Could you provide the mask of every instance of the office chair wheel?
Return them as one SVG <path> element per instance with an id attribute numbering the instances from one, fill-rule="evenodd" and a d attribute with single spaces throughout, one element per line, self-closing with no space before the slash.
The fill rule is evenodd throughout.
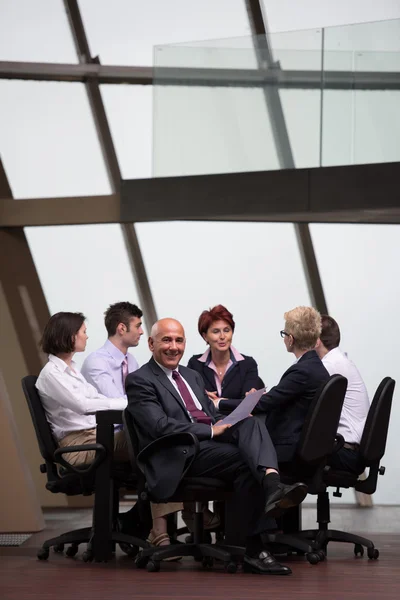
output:
<path id="1" fill-rule="evenodd" d="M 314 565 L 321 561 L 319 554 L 316 552 L 306 553 L 306 557 L 309 563 Z"/>
<path id="2" fill-rule="evenodd" d="M 93 558 L 93 554 L 91 550 L 87 550 L 83 552 L 82 557 L 83 562 L 87 563 L 88 562 L 92 562 L 94 557 Z"/>
<path id="3" fill-rule="evenodd" d="M 367 554 L 369 559 L 377 560 L 379 557 L 379 550 L 376 548 L 367 548 Z"/>
<path id="4" fill-rule="evenodd" d="M 148 572 L 158 572 L 160 569 L 160 561 L 150 560 L 149 560 L 146 567 Z"/>
<path id="5" fill-rule="evenodd" d="M 214 563 L 213 558 L 208 556 L 204 556 L 202 559 L 202 565 L 205 570 L 212 569 Z"/>
<path id="6" fill-rule="evenodd" d="M 47 560 L 49 556 L 49 549 L 44 547 L 42 547 L 37 553 L 37 558 L 40 560 Z"/>
<path id="7" fill-rule="evenodd" d="M 140 554 L 136 556 L 135 561 L 135 566 L 140 569 L 142 569 L 146 568 L 147 564 L 148 564 L 149 558 L 148 556 L 143 556 Z"/>
<path id="8" fill-rule="evenodd" d="M 319 550 L 315 553 L 317 553 L 321 562 L 325 561 L 326 557 L 326 555 L 324 551 L 323 550 Z"/>
<path id="9" fill-rule="evenodd" d="M 238 565 L 235 562 L 231 561 L 225 564 L 225 570 L 227 573 L 234 574 L 236 573 L 238 569 Z"/>
<path id="10" fill-rule="evenodd" d="M 62 553 L 64 550 L 64 545 L 65 544 L 61 543 L 53 546 L 53 551 L 56 553 Z"/>
<path id="11" fill-rule="evenodd" d="M 78 544 L 72 544 L 67 548 L 66 552 L 66 556 L 71 558 L 75 556 L 78 552 L 79 548 Z"/>
<path id="12" fill-rule="evenodd" d="M 355 544 L 354 547 L 354 555 L 357 556 L 363 557 L 364 553 L 364 549 L 362 545 L 360 544 Z"/>

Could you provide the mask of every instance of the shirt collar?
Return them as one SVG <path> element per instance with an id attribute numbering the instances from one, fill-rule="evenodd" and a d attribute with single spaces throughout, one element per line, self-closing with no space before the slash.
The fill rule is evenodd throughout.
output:
<path id="1" fill-rule="evenodd" d="M 70 368 L 68 364 L 64 361 L 55 355 L 49 354 L 48 357 L 49 361 L 56 365 L 58 369 L 59 369 L 64 372 L 65 371 Z M 77 364 L 73 361 L 71 361 L 71 366 L 73 370 L 78 371 L 79 371 Z"/>
<path id="2" fill-rule="evenodd" d="M 230 348 L 230 358 L 234 364 L 234 362 L 236 362 L 240 361 L 245 360 L 243 356 L 232 346 Z M 199 361 L 207 364 L 211 361 L 211 357 L 209 361 L 210 349 L 211 348 L 207 348 L 207 349 L 202 356 L 198 358 Z"/>
<path id="3" fill-rule="evenodd" d="M 173 372 L 172 370 L 165 367 L 159 363 L 154 359 L 156 363 L 162 370 L 167 376 L 167 377 L 172 378 L 172 374 Z M 179 371 L 178 367 L 176 370 Z"/>
<path id="4" fill-rule="evenodd" d="M 114 359 L 117 363 L 118 364 L 122 364 L 122 363 L 127 356 L 123 354 L 123 352 L 116 347 L 109 339 L 107 339 L 103 347 Z"/>
<path id="5" fill-rule="evenodd" d="M 323 357 L 322 362 L 325 358 L 326 359 L 340 355 L 344 355 L 343 354 L 339 347 L 336 347 L 331 350 Z"/>

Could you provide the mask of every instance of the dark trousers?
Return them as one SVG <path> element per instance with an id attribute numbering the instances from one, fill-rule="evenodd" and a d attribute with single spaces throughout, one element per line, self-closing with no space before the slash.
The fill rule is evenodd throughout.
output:
<path id="1" fill-rule="evenodd" d="M 227 544 L 245 546 L 247 538 L 268 530 L 274 522 L 264 515 L 265 493 L 262 485 L 266 468 L 277 468 L 276 454 L 267 430 L 257 419 L 248 418 L 227 430 L 220 436 L 200 442 L 200 449 L 188 472 L 189 476 L 215 477 L 233 485 L 233 492 L 226 503 L 225 540 Z"/>
<path id="2" fill-rule="evenodd" d="M 360 459 L 358 450 L 353 450 L 349 448 L 342 447 L 338 452 L 332 455 L 329 459 L 328 464 L 334 469 L 345 471 L 347 471 L 356 475 L 360 475 L 364 470 L 366 465 L 362 464 Z"/>

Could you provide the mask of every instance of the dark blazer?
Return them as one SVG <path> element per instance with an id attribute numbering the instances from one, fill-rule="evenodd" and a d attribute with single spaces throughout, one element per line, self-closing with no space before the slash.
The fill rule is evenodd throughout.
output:
<path id="1" fill-rule="evenodd" d="M 211 439 L 211 427 L 203 423 L 193 422 L 179 394 L 164 372 L 153 359 L 136 371 L 128 375 L 125 385 L 128 398 L 128 410 L 133 416 L 138 437 L 140 451 L 156 439 L 173 433 L 186 432 L 192 433 L 200 440 Z M 167 499 L 175 492 L 188 461 L 192 458 L 192 449 L 182 445 L 169 448 L 167 452 L 159 452 L 146 463 L 145 473 L 147 484 L 154 498 L 160 501 Z M 190 386 L 201 404 L 204 412 L 210 416 L 213 424 L 222 417 L 217 411 L 205 392 L 203 382 L 199 374 L 184 366 L 179 366 L 179 371 Z"/>
<path id="2" fill-rule="evenodd" d="M 256 362 L 252 357 L 243 355 L 244 359 L 235 362 L 226 374 L 222 382 L 222 396 L 226 398 L 239 399 L 243 399 L 246 393 L 253 388 L 259 389 L 263 387 L 264 383 L 258 374 L 258 367 Z M 188 367 L 198 372 L 202 377 L 206 390 L 211 391 L 216 391 L 215 376 L 215 372 L 203 362 L 198 360 L 202 354 L 192 356 L 188 363 Z"/>
<path id="3" fill-rule="evenodd" d="M 329 378 L 329 374 L 314 349 L 306 353 L 284 373 L 279 383 L 265 394 L 261 398 L 252 414 L 266 414 L 266 425 L 277 452 L 279 462 L 284 462 L 292 460 L 308 410 L 315 395 Z M 238 401 L 222 400 L 220 404 L 220 410 L 224 412 L 228 410 L 231 411 L 238 405 Z"/>

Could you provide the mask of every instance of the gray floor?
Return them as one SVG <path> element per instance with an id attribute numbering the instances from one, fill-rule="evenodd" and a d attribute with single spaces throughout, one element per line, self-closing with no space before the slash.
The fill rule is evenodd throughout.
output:
<path id="1" fill-rule="evenodd" d="M 389 506 L 375 505 L 371 507 L 359 507 L 355 505 L 351 505 L 341 504 L 342 505 L 331 506 L 331 521 L 330 528 L 359 533 L 400 533 L 400 506 Z M 304 503 L 302 509 L 302 529 L 310 529 L 316 527 L 316 505 Z M 178 526 L 184 525 L 178 517 L 178 519 Z"/>
<path id="2" fill-rule="evenodd" d="M 385 533 L 400 533 L 400 506 L 389 506 L 375 505 L 369 508 L 364 508 L 351 505 L 339 505 L 341 506 L 331 507 L 331 528 L 356 532 Z M 302 528 L 307 529 L 315 527 L 316 511 L 316 507 L 304 504 L 302 512 Z"/>
<path id="3" fill-rule="evenodd" d="M 386 533 L 395 534 L 400 533 L 400 506 L 389 506 L 375 505 L 370 508 L 364 508 L 353 505 L 343 505 L 331 506 L 331 528 L 360 533 Z M 75 511 L 70 509 L 45 510 L 44 513 L 47 526 L 57 528 L 57 521 L 65 519 L 67 515 L 75 521 L 79 520 L 77 526 L 82 527 L 90 525 L 91 517 L 91 509 L 79 509 Z M 316 505 L 304 503 L 302 507 L 302 529 L 314 528 L 316 524 Z M 131 504 L 123 503 L 122 510 L 130 508 Z M 178 527 L 183 525 L 179 514 L 178 521 Z"/>

